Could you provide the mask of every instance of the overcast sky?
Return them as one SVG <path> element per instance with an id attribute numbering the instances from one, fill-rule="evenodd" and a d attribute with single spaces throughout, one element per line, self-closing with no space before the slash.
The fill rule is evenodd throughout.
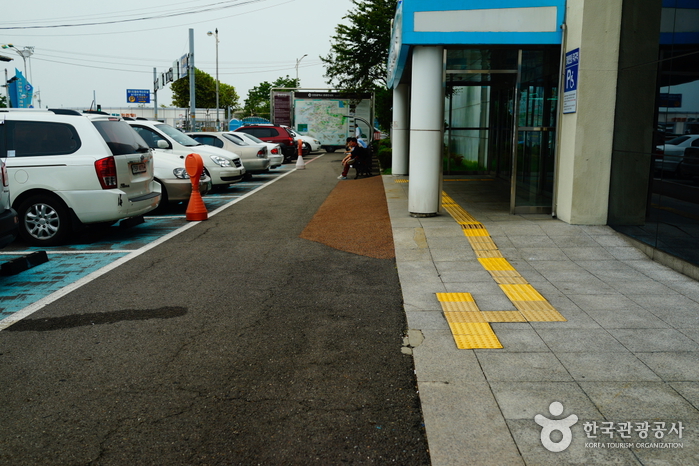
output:
<path id="1" fill-rule="evenodd" d="M 323 65 L 318 57 L 329 54 L 331 35 L 353 7 L 351 0 L 123 0 L 118 1 L 88 0 L 5 0 L 0 7 L 0 44 L 11 44 L 20 49 L 33 45 L 34 53 L 27 62 L 27 74 L 40 97 L 42 107 L 89 107 L 95 94 L 98 103 L 105 107 L 127 107 L 126 89 L 153 89 L 153 67 L 162 72 L 172 66 L 172 62 L 189 52 L 189 28 L 194 30 L 195 66 L 215 77 L 216 71 L 216 41 L 207 32 L 219 29 L 219 80 L 235 87 L 242 105 L 248 90 L 265 81 L 272 82 L 282 76 L 296 77 L 296 60 L 307 54 L 298 67 L 301 87 L 327 88 Z M 16 51 L 4 49 L 0 53 L 15 60 L 1 65 L 12 78 L 15 67 L 24 73 L 23 59 Z M 158 104 L 171 106 L 172 96 L 169 85 L 158 91 Z"/>

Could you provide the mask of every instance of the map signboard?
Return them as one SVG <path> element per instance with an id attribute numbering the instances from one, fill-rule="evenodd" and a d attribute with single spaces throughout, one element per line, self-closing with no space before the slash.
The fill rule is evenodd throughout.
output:
<path id="1" fill-rule="evenodd" d="M 355 117 L 368 121 L 372 121 L 372 101 L 370 93 L 362 94 L 353 94 L 333 92 L 294 92 L 294 124 L 297 131 L 302 134 L 312 136 L 321 141 L 322 146 L 344 147 L 347 137 L 355 135 Z M 372 128 L 365 128 L 360 125 L 362 132 L 372 131 Z"/>

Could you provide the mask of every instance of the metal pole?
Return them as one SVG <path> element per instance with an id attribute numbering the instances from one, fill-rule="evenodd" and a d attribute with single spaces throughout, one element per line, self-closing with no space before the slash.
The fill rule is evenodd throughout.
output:
<path id="1" fill-rule="evenodd" d="M 190 131 L 196 131 L 196 111 L 195 88 L 195 77 L 194 54 L 194 30 L 189 28 L 189 44 L 190 48 L 189 57 L 189 68 L 190 98 Z"/>
<path id="2" fill-rule="evenodd" d="M 157 80 L 157 71 L 155 67 L 153 69 L 153 75 L 154 93 L 153 91 L 154 99 L 154 119 L 157 120 L 158 118 L 157 91 L 158 89 L 155 84 Z"/>
<path id="3" fill-rule="evenodd" d="M 296 79 L 295 83 L 296 87 L 299 87 L 299 79 L 298 72 L 299 64 L 303 58 L 304 58 L 308 55 L 306 54 L 305 53 L 302 57 L 296 60 L 296 67 L 295 65 L 296 73 Z"/>
<path id="4" fill-rule="evenodd" d="M 216 131 L 220 131 L 219 107 L 219 70 L 218 47 L 219 41 L 218 34 L 218 30 L 216 27 L 215 31 L 216 49 Z"/>

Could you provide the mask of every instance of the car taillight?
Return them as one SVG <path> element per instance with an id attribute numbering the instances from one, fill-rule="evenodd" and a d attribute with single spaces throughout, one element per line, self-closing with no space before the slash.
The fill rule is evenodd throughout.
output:
<path id="1" fill-rule="evenodd" d="M 286 138 L 285 144 L 288 145 L 292 145 L 293 147 L 294 143 L 294 139 L 292 138 L 288 138 L 287 140 Z"/>
<path id="2" fill-rule="evenodd" d="M 279 152 L 278 148 L 276 147 L 275 147 L 271 149 L 271 153 L 274 154 L 278 154 Z"/>
<path id="3" fill-rule="evenodd" d="M 113 157 L 108 157 L 95 161 L 95 168 L 98 179 L 103 189 L 115 189 L 117 186 L 117 174 L 115 161 Z"/>
<path id="4" fill-rule="evenodd" d="M 6 166 L 4 162 L 0 161 L 1 169 L 2 186 L 6 186 L 5 187 L 9 185 L 9 181 L 8 174 Z"/>

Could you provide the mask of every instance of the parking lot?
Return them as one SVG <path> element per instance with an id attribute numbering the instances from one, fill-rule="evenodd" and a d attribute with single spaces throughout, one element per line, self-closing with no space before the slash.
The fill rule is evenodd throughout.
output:
<path id="1" fill-rule="evenodd" d="M 58 297 L 76 287 L 91 274 L 103 272 L 117 266 L 138 254 L 176 234 L 191 224 L 185 219 L 186 206 L 181 204 L 162 214 L 145 216 L 145 223 L 128 228 L 121 228 L 117 225 L 98 231 L 87 231 L 65 246 L 46 248 L 32 247 L 18 240 L 0 251 L 0 264 L 42 250 L 46 252 L 50 261 L 15 275 L 0 277 L 0 329 L 5 328 L 46 304 L 47 300 Z M 216 211 L 233 204 L 294 170 L 296 165 L 286 164 L 263 175 L 255 175 L 252 180 L 233 184 L 227 190 L 211 192 L 203 197 L 209 216 L 215 215 Z"/>

